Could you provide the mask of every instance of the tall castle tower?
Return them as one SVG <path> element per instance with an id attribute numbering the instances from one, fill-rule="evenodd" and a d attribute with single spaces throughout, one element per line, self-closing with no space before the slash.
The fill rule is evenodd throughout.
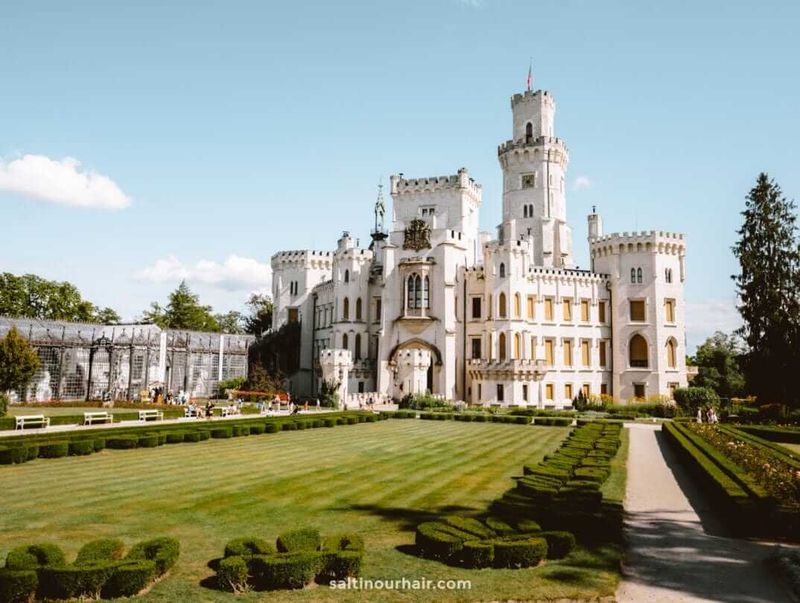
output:
<path id="1" fill-rule="evenodd" d="M 501 241 L 531 239 L 534 265 L 549 267 L 571 267 L 573 263 L 571 230 L 566 221 L 565 179 L 569 157 L 565 142 L 554 136 L 555 101 L 549 91 L 528 91 L 512 96 L 511 103 L 513 118 L 513 138 L 498 146 L 498 156 L 503 172 L 503 219 L 500 235 Z"/>

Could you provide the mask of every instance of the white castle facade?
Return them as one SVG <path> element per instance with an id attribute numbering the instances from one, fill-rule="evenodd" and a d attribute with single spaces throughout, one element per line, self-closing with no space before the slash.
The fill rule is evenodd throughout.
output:
<path id="1" fill-rule="evenodd" d="M 334 251 L 283 251 L 272 256 L 274 311 L 273 328 L 299 321 L 301 330 L 300 371 L 291 377 L 291 389 L 300 394 L 317 392 L 322 379 L 339 382 L 342 399 L 385 399 L 426 392 L 469 403 L 565 407 L 581 391 L 588 395 L 606 394 L 621 402 L 666 394 L 686 384 L 684 312 L 685 242 L 682 234 L 657 231 L 603 234 L 601 217 L 593 209 L 587 220 L 591 270 L 574 268 L 571 229 L 566 219 L 565 178 L 570 157 L 564 141 L 554 136 L 555 103 L 549 91 L 530 91 L 512 96 L 513 138 L 497 147 L 503 175 L 503 213 L 495 238 L 478 230 L 482 188 L 462 169 L 452 176 L 410 179 L 401 174 L 391 176 L 392 220 L 390 229 L 383 228 L 383 201 L 379 194 L 371 245 L 360 249 L 345 232 Z"/>

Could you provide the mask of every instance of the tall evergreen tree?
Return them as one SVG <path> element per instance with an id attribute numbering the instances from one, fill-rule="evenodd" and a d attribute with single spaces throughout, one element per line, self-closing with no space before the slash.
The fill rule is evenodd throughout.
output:
<path id="1" fill-rule="evenodd" d="M 740 264 L 740 273 L 733 276 L 740 299 L 739 311 L 744 322 L 741 333 L 749 347 L 746 362 L 747 381 L 750 389 L 762 403 L 776 402 L 797 404 L 797 394 L 793 377 L 798 367 L 800 324 L 799 298 L 800 282 L 800 255 L 798 248 L 795 207 L 793 202 L 785 198 L 779 186 L 765 174 L 761 172 L 754 187 L 747 196 L 743 225 L 738 232 L 739 240 L 732 249 Z"/>
<path id="2" fill-rule="evenodd" d="M 176 290 L 170 294 L 166 308 L 160 306 L 157 302 L 153 302 L 150 309 L 144 313 L 144 319 L 157 325 L 162 328 L 183 329 L 202 331 L 219 332 L 220 326 L 212 311 L 210 306 L 201 305 L 198 296 L 192 292 L 186 282 L 182 281 Z"/>

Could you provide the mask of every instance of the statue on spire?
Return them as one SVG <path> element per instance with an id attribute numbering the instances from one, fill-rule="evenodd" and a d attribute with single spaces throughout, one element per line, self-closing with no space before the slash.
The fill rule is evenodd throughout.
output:
<path id="1" fill-rule="evenodd" d="M 385 208 L 382 189 L 384 184 L 379 183 L 378 188 L 378 196 L 374 207 L 375 221 L 375 233 L 384 233 L 384 224 Z"/>

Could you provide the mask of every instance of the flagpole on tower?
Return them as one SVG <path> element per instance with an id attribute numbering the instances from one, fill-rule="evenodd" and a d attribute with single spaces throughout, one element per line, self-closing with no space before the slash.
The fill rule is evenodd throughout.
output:
<path id="1" fill-rule="evenodd" d="M 527 91 L 531 91 L 532 89 L 533 82 L 532 69 L 532 57 L 531 57 L 529 65 L 529 70 L 527 78 Z"/>

